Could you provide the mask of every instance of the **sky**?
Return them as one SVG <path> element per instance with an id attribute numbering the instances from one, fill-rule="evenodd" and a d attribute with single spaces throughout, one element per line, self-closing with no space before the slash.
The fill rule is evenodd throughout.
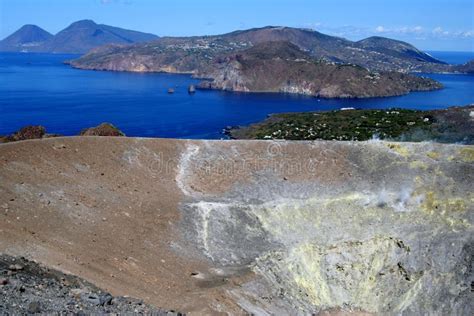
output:
<path id="1" fill-rule="evenodd" d="M 53 0 L 0 0 L 0 38 L 4 38 L 25 24 L 35 24 L 54 34 L 75 21 L 83 19 L 91 19 L 99 23 L 152 33 L 162 36 L 178 36 L 219 34 L 236 30 L 271 25 L 310 28 L 328 34 L 358 40 L 371 36 L 383 36 L 406 41 L 424 50 L 455 51 L 474 51 L 474 0 L 237 0 Z"/>

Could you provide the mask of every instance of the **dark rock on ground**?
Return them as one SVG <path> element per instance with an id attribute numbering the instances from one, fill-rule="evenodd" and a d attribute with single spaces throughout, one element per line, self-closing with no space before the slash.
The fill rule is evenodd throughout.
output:
<path id="1" fill-rule="evenodd" d="M 145 304 L 141 300 L 125 297 L 115 297 L 82 279 L 53 270 L 45 268 L 35 263 L 22 258 L 16 258 L 2 254 L 0 258 L 0 315 L 37 314 L 61 314 L 90 315 L 130 314 L 179 315 L 179 313 L 167 311 Z"/>
<path id="2" fill-rule="evenodd" d="M 81 131 L 80 136 L 112 136 L 121 137 L 126 135 L 116 127 L 113 125 L 109 123 L 103 123 L 98 126 L 85 129 Z"/>
<path id="3" fill-rule="evenodd" d="M 41 303 L 37 301 L 32 301 L 34 302 L 29 303 L 27 311 L 32 314 L 40 313 L 41 311 Z"/>

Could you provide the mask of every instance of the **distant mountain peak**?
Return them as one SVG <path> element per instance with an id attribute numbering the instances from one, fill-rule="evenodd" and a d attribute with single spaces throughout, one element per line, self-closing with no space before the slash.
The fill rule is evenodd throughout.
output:
<path id="1" fill-rule="evenodd" d="M 359 42 L 371 40 L 385 40 L 389 39 L 387 37 L 379 36 L 371 36 L 369 37 L 368 37 L 360 41 Z"/>
<path id="2" fill-rule="evenodd" d="M 47 38 L 52 36 L 53 35 L 38 26 L 33 24 L 25 24 L 19 29 L 7 38 L 14 36 L 23 35 L 21 36 L 27 35 L 26 33 L 34 32 L 35 33 L 28 36 L 35 35 L 41 38 Z"/>
<path id="3" fill-rule="evenodd" d="M 268 26 L 263 28 L 264 29 L 271 29 L 278 30 L 282 30 L 288 27 L 282 26 Z"/>
<path id="4" fill-rule="evenodd" d="M 28 29 L 30 28 L 35 29 L 39 29 L 45 31 L 38 26 L 33 24 L 26 24 L 24 25 L 20 28 L 20 30 L 23 29 Z"/>
<path id="5" fill-rule="evenodd" d="M 45 42 L 52 38 L 54 36 L 38 26 L 30 24 L 26 24 L 18 30 L 0 42 L 0 50 L 5 51 L 27 51 L 36 47 L 41 46 Z"/>
<path id="6" fill-rule="evenodd" d="M 95 21 L 88 19 L 84 19 L 72 23 L 66 28 L 59 32 L 54 36 L 34 25 L 25 25 L 16 32 L 4 40 L 0 42 L 0 51 L 21 51 L 42 52 L 65 53 L 83 53 L 103 45 L 114 44 L 129 44 L 150 41 L 158 38 L 156 35 L 144 33 L 96 23 Z"/>
<path id="7" fill-rule="evenodd" d="M 79 26 L 97 26 L 97 23 L 90 19 L 84 19 L 71 23 L 72 24 L 68 27 Z"/>

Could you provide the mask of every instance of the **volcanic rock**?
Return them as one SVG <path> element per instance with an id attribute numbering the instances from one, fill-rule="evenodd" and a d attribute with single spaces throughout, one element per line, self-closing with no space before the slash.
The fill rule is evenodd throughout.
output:
<path id="1" fill-rule="evenodd" d="M 103 123 L 98 126 L 85 129 L 81 131 L 80 136 L 111 136 L 122 137 L 126 135 L 116 127 L 113 125 L 109 123 Z"/>
<path id="2" fill-rule="evenodd" d="M 7 142 L 12 141 L 17 141 L 33 139 L 39 139 L 44 137 L 46 133 L 46 129 L 42 126 L 27 126 L 22 128 L 18 131 L 11 135 L 6 138 Z"/>

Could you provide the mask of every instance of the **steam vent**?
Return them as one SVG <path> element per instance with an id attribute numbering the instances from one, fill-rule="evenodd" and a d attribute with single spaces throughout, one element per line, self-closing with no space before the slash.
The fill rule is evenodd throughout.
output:
<path id="1" fill-rule="evenodd" d="M 208 314 L 214 312 L 295 315 L 321 314 L 338 316 L 342 313 L 396 315 L 470 315 L 474 309 L 473 241 L 474 199 L 474 147 L 428 143 L 352 142 L 196 141 L 128 138 L 71 137 L 26 141 L 0 145 L 0 252 L 37 261 L 42 265 L 75 275 L 115 295 L 128 295 L 153 305 L 190 314 Z"/>

